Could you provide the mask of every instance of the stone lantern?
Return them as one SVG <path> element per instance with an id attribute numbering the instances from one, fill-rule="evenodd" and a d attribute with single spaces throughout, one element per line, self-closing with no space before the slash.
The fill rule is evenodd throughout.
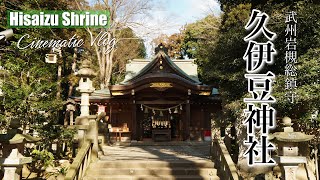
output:
<path id="1" fill-rule="evenodd" d="M 70 98 L 66 101 L 65 105 L 66 103 L 66 111 L 68 112 L 69 116 L 69 125 L 74 125 L 74 113 L 76 109 L 76 102 L 72 99 Z M 63 125 L 68 125 L 68 122 L 64 122 L 65 124 Z"/>
<path id="2" fill-rule="evenodd" d="M 283 174 L 283 178 L 287 180 L 292 180 L 296 179 L 296 173 L 300 164 L 306 163 L 306 157 L 307 155 L 302 152 L 302 148 L 300 151 L 298 147 L 303 147 L 303 145 L 305 145 L 307 141 L 311 140 L 314 136 L 315 135 L 306 135 L 305 133 L 299 132 L 294 132 L 293 128 L 291 127 L 294 123 L 291 123 L 291 119 L 288 117 L 284 117 L 283 119 L 284 131 L 282 132 L 277 132 L 270 135 L 270 138 L 275 140 L 275 144 L 276 142 L 278 146 L 278 156 L 275 158 L 277 162 L 280 166 L 282 170 Z"/>
<path id="3" fill-rule="evenodd" d="M 0 137 L 0 142 L 3 147 L 2 152 L 2 158 L 0 158 L 0 165 L 4 174 L 3 180 L 21 180 L 22 166 L 25 164 L 33 162 L 31 157 L 25 157 L 22 155 L 24 151 L 24 144 L 27 143 L 33 143 L 40 140 L 39 138 L 36 138 L 26 134 L 22 134 L 21 130 L 19 130 L 20 124 L 19 120 L 11 120 L 7 134 L 1 134 Z"/>
<path id="4" fill-rule="evenodd" d="M 80 103 L 81 108 L 81 112 L 80 116 L 88 116 L 89 114 L 89 108 L 90 104 L 89 101 L 89 97 L 92 92 L 94 92 L 95 88 L 93 88 L 92 82 L 90 78 L 92 78 L 96 76 L 96 74 L 90 67 L 90 61 L 86 59 L 85 59 L 82 63 L 81 67 L 77 74 L 78 77 L 80 77 L 79 86 L 77 89 L 81 94 L 81 105 Z"/>
<path id="5" fill-rule="evenodd" d="M 83 61 L 79 71 L 78 70 L 77 76 L 80 77 L 79 83 L 79 87 L 77 87 L 77 90 L 81 93 L 80 116 L 76 118 L 75 122 L 75 126 L 76 124 L 78 128 L 78 138 L 79 146 L 81 146 L 86 139 L 89 139 L 93 141 L 92 156 L 93 159 L 97 159 L 98 151 L 98 129 L 96 119 L 97 117 L 94 115 L 90 115 L 89 112 L 89 108 L 90 104 L 89 99 L 91 93 L 94 92 L 95 88 L 93 88 L 92 82 L 91 78 L 95 77 L 96 73 L 90 68 L 90 64 L 91 64 L 89 60 L 85 59 Z"/>

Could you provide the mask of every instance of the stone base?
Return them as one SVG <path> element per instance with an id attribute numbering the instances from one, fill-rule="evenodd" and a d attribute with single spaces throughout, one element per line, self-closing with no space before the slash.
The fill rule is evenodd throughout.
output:
<path id="1" fill-rule="evenodd" d="M 19 166 L 15 167 L 2 167 L 4 173 L 3 180 L 20 180 L 21 175 L 22 171 L 22 166 Z"/>

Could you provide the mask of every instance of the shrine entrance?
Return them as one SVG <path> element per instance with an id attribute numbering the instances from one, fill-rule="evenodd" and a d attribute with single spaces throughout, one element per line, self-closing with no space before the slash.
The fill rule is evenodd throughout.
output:
<path id="1" fill-rule="evenodd" d="M 156 55 L 152 60 L 138 59 L 131 60 L 126 66 L 126 72 L 125 79 L 118 84 L 110 85 L 108 89 L 98 90 L 92 93 L 90 97 L 90 108 L 100 109 L 106 113 L 108 124 L 111 134 L 111 140 L 118 141 L 182 141 L 194 140 L 195 141 L 200 141 L 204 140 L 204 131 L 211 131 L 211 123 L 212 115 L 221 110 L 221 100 L 217 89 L 212 86 L 206 85 L 199 81 L 197 71 L 197 66 L 192 59 L 180 60 L 171 60 L 167 53 L 166 49 L 161 45 L 156 50 Z"/>
<path id="2" fill-rule="evenodd" d="M 140 125 L 141 132 L 141 136 L 140 140 L 147 141 L 178 141 L 183 140 L 183 136 L 182 131 L 183 127 L 182 120 L 182 111 L 183 113 L 182 105 L 170 106 L 170 107 L 158 105 L 156 106 L 144 105 L 140 105 L 141 112 L 139 113 L 142 118 Z"/>

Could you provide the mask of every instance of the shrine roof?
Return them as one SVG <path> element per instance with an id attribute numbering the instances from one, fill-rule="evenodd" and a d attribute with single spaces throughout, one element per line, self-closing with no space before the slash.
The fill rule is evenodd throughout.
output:
<path id="1" fill-rule="evenodd" d="M 168 68 L 169 68 L 174 71 L 174 74 L 177 74 L 187 80 L 190 81 L 195 84 L 201 84 L 201 83 L 198 78 L 197 67 L 198 66 L 194 63 L 194 59 L 187 59 L 171 60 L 168 55 L 166 55 L 163 51 L 159 51 L 156 55 L 152 60 L 144 59 L 135 59 L 128 61 L 130 62 L 126 64 L 126 72 L 124 81 L 121 82 L 120 85 L 125 85 L 129 83 L 130 81 L 134 81 L 140 77 L 150 72 L 159 61 L 164 60 L 168 65 L 167 69 Z"/>
<path id="2" fill-rule="evenodd" d="M 189 93 L 200 95 L 209 96 L 214 96 L 219 95 L 218 89 L 208 85 L 204 84 L 200 81 L 198 77 L 197 66 L 195 63 L 195 59 L 171 59 L 167 54 L 167 49 L 160 44 L 156 49 L 156 55 L 151 59 L 134 59 L 129 61 L 126 65 L 125 79 L 118 84 L 108 86 L 108 88 L 104 89 L 96 90 L 90 95 L 90 99 L 93 100 L 111 99 L 115 96 L 126 95 L 139 91 L 145 88 L 155 88 L 155 86 L 160 86 L 163 88 L 165 88 L 161 86 L 168 86 L 167 88 L 174 87 L 183 91 L 186 90 L 190 91 Z"/>
<path id="3" fill-rule="evenodd" d="M 104 89 L 96 90 L 90 95 L 90 99 L 104 99 L 110 97 L 110 90 L 107 88 Z"/>

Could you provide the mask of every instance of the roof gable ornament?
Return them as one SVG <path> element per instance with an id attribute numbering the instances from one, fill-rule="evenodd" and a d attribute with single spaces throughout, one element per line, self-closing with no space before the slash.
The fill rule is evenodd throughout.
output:
<path id="1" fill-rule="evenodd" d="M 155 89 L 159 91 L 164 91 L 169 88 L 172 88 L 173 87 L 172 83 L 160 82 L 156 82 L 154 83 L 150 83 L 150 87 Z"/>
<path id="2" fill-rule="evenodd" d="M 167 56 L 168 54 L 168 48 L 166 48 L 161 42 L 155 49 L 155 54 L 157 54 L 161 51 L 163 51 Z"/>

